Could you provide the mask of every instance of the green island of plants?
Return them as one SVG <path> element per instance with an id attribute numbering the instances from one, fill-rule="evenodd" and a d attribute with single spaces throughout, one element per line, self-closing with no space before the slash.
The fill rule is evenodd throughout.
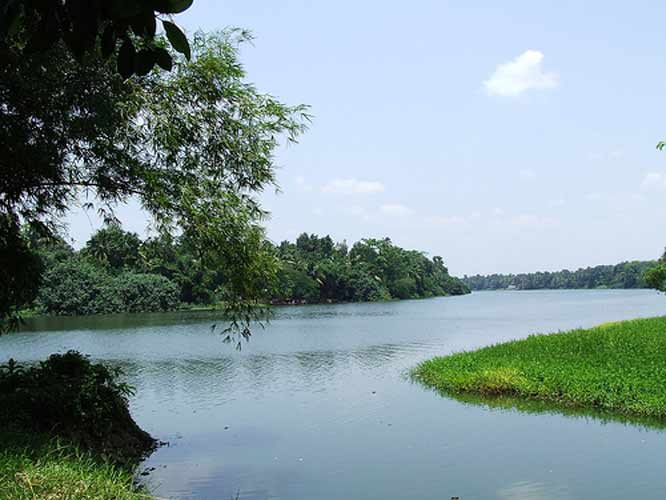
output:
<path id="1" fill-rule="evenodd" d="M 604 324 L 593 328 L 546 335 L 533 335 L 525 339 L 500 344 L 469 352 L 463 352 L 426 361 L 417 366 L 411 374 L 415 380 L 444 394 L 477 394 L 485 396 L 507 396 L 552 402 L 563 406 L 593 408 L 622 414 L 661 419 L 666 418 L 666 316 Z"/>

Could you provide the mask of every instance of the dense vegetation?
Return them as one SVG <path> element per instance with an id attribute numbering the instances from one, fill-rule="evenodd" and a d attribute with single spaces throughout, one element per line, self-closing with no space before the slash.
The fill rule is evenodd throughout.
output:
<path id="1" fill-rule="evenodd" d="M 93 363 L 79 353 L 71 351 L 64 354 L 57 354 L 36 365 L 21 365 L 11 360 L 0 368 L 0 496 L 3 500 L 44 499 L 136 500 L 151 498 L 134 488 L 133 472 L 140 459 L 155 448 L 156 441 L 138 426 L 130 416 L 127 397 L 133 390 L 119 380 L 120 371 L 100 364 Z"/>
<path id="2" fill-rule="evenodd" d="M 30 239 L 45 270 L 42 284 L 33 306 L 41 312 L 62 315 L 78 315 L 121 312 L 166 311 L 189 305 L 215 305 L 224 300 L 228 277 L 224 269 L 207 267 L 198 250 L 185 235 L 177 238 L 165 237 L 149 238 L 143 241 L 135 234 L 124 231 L 118 224 L 111 224 L 95 233 L 80 251 L 76 251 L 63 241 Z M 302 234 L 295 243 L 284 242 L 277 246 L 264 241 L 264 250 L 278 262 L 276 275 L 264 283 L 265 301 L 276 303 L 307 303 L 361 301 L 419 298 L 467 293 L 468 289 L 461 281 L 450 276 L 440 257 L 428 258 L 420 252 L 405 250 L 392 244 L 389 239 L 360 241 L 348 249 L 345 244 L 335 244 L 330 237 Z"/>
<path id="3" fill-rule="evenodd" d="M 666 250 L 661 258 L 657 262 L 646 271 L 644 277 L 647 285 L 659 291 L 666 292 Z"/>
<path id="4" fill-rule="evenodd" d="M 77 352 L 71 351 L 64 354 L 55 354 L 37 365 L 23 366 L 11 360 L 6 365 L 0 365 L 0 426 L 4 431 L 11 430 L 19 433 L 44 434 L 62 439 L 117 464 L 136 464 L 143 455 L 155 447 L 155 440 L 136 425 L 129 413 L 127 399 L 133 389 L 119 381 L 120 371 L 101 364 L 93 363 Z"/>
<path id="5" fill-rule="evenodd" d="M 633 261 L 612 265 L 603 265 L 579 269 L 575 271 L 564 270 L 555 272 L 542 272 L 519 274 L 501 274 L 466 276 L 462 280 L 473 290 L 483 290 L 514 289 L 525 290 L 548 289 L 584 289 L 607 288 L 627 289 L 638 288 L 649 288 L 645 276 L 646 271 L 656 264 L 652 261 Z"/>
<path id="6" fill-rule="evenodd" d="M 0 64 L 12 63 L 42 51 L 49 51 L 56 44 L 64 43 L 73 56 L 79 61 L 99 51 L 105 60 L 115 55 L 118 46 L 117 69 L 126 78 L 135 73 L 145 75 L 156 65 L 163 69 L 170 70 L 173 63 L 172 57 L 156 35 L 157 25 L 160 21 L 173 48 L 189 58 L 191 50 L 186 36 L 173 21 L 172 15 L 185 11 L 193 4 L 193 0 L 148 0 L 93 2 L 82 2 L 75 0 L 63 0 L 56 2 L 46 2 L 30 0 L 0 0 Z"/>
<path id="7" fill-rule="evenodd" d="M 473 393 L 491 396 L 498 395 L 510 395 L 574 406 L 593 407 L 625 414 L 666 419 L 666 363 L 666 318 L 652 318 L 605 324 L 598 327 L 548 335 L 534 335 L 525 339 L 429 360 L 418 366 L 413 373 L 415 379 L 428 386 L 446 393 Z"/>
<path id="8" fill-rule="evenodd" d="M 186 57 L 172 53 L 173 65 L 170 72 L 156 70 L 127 81 L 117 73 L 116 61 L 91 52 L 82 62 L 74 57 L 71 46 L 55 41 L 42 50 L 21 51 L 33 32 L 32 15 L 16 17 L 19 25 L 13 26 L 9 53 L 17 49 L 21 55 L 0 66 L 0 271 L 4 277 L 0 289 L 0 328 L 15 319 L 17 310 L 36 297 L 43 274 L 34 257 L 35 249 L 25 235 L 36 232 L 44 238 L 58 234 L 60 218 L 81 199 L 109 220 L 114 220 L 114 206 L 131 199 L 138 201 L 151 217 L 155 230 L 164 237 L 185 233 L 191 246 L 197 248 L 197 259 L 210 268 L 224 268 L 226 273 L 225 300 L 229 316 L 236 318 L 243 333 L 264 293 L 264 282 L 276 272 L 276 260 L 264 251 L 263 211 L 257 200 L 258 193 L 275 184 L 274 151 L 283 142 L 295 141 L 309 120 L 305 106 L 287 106 L 246 81 L 238 56 L 239 46 L 251 37 L 241 30 L 191 36 Z M 131 25 L 142 34 L 153 10 Z M 149 51 L 169 44 L 158 37 L 142 50 Z M 140 2 L 138 6 L 154 5 L 159 12 L 167 2 Z M 143 43 L 139 37 L 117 43 L 123 46 Z M 120 22 L 118 36 L 124 37 L 128 26 Z M 93 39 L 99 26 L 87 26 Z M 184 9 L 189 2 L 176 2 Z M 119 52 L 118 63 L 125 59 Z"/>
<path id="9" fill-rule="evenodd" d="M 66 500 L 150 500 L 154 497 L 140 491 L 134 486 L 134 478 L 131 471 L 108 463 L 102 462 L 98 458 L 71 445 L 64 444 L 45 435 L 31 435 L 1 432 L 0 437 L 0 497 L 4 500 L 33 500 L 37 499 Z"/>

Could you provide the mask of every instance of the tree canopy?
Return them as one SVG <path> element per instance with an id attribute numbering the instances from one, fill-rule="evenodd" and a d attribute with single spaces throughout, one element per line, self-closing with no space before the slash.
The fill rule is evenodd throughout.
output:
<path id="1" fill-rule="evenodd" d="M 161 311 L 192 306 L 217 306 L 228 299 L 229 288 L 234 289 L 234 271 L 200 259 L 200 251 L 186 235 L 150 237 L 142 241 L 136 234 L 125 231 L 116 223 L 96 231 L 80 251 L 74 250 L 62 240 L 40 240 L 34 243 L 46 276 L 32 307 L 42 314 L 77 315 L 119 312 L 142 312 Z M 294 243 L 286 241 L 276 245 L 264 240 L 263 248 L 267 257 L 273 259 L 273 272 L 262 275 L 256 287 L 262 290 L 260 297 L 265 303 L 288 304 L 373 301 L 420 298 L 468 293 L 468 288 L 459 280 L 450 276 L 440 257 L 430 259 L 420 252 L 402 249 L 387 239 L 368 239 L 359 241 L 349 249 L 345 243 L 335 243 L 330 237 L 304 233 Z"/>
<path id="2" fill-rule="evenodd" d="M 646 288 L 648 284 L 645 278 L 645 273 L 655 263 L 651 261 L 634 261 L 611 265 L 605 265 L 583 268 L 573 271 L 565 270 L 553 272 L 544 272 L 513 274 L 501 274 L 466 276 L 462 280 L 473 290 L 492 290 L 513 288 L 523 290 L 546 289 L 583 289 L 606 288 Z"/>
<path id="3" fill-rule="evenodd" d="M 191 49 L 186 34 L 173 22 L 172 15 L 185 11 L 193 4 L 193 0 L 65 0 L 55 1 L 33 0 L 0 0 L 0 65 L 14 64 L 40 53 L 48 53 L 55 46 L 63 43 L 78 62 L 101 55 L 105 59 L 115 59 L 116 70 L 126 79 L 134 74 L 147 75 L 156 65 L 166 70 L 172 70 L 173 60 L 163 40 L 156 37 L 158 21 L 160 22 L 170 45 L 189 60 L 191 56 Z"/>
<path id="4" fill-rule="evenodd" d="M 156 71 L 125 82 L 111 62 L 97 58 L 79 63 L 63 43 L 0 68 L 0 186 L 1 272 L 11 278 L 1 290 L 4 319 L 33 296 L 41 276 L 36 265 L 18 266 L 30 253 L 30 238 L 26 238 L 26 227 L 42 236 L 57 235 L 59 219 L 81 199 L 90 208 L 94 207 L 111 222 L 114 218 L 113 207 L 132 198 L 139 200 L 161 235 L 182 234 L 197 251 L 197 258 L 209 267 L 225 268 L 229 276 L 227 303 L 232 317 L 247 320 L 267 275 L 275 272 L 274 258 L 265 251 L 262 221 L 265 215 L 254 195 L 275 183 L 273 154 L 282 139 L 293 142 L 305 129 L 309 117 L 305 106 L 288 106 L 245 81 L 245 73 L 238 59 L 238 46 L 249 39 L 247 33 L 236 30 L 211 34 L 198 34 L 193 37 L 191 59 L 179 58 L 171 73 Z"/>

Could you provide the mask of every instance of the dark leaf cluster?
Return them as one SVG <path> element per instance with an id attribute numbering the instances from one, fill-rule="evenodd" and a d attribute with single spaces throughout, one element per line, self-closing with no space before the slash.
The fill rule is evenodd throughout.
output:
<path id="1" fill-rule="evenodd" d="M 23 366 L 10 359 L 6 365 L 0 365 L 0 423 L 6 428 L 57 436 L 82 447 L 102 454 L 111 460 L 120 461 L 135 459 L 154 445 L 154 441 L 133 422 L 128 410 L 128 398 L 133 392 L 132 387 L 120 381 L 122 370 L 92 362 L 86 357 L 73 350 L 63 354 L 52 354 L 47 360 L 31 366 Z"/>
<path id="2" fill-rule="evenodd" d="M 157 25 L 160 21 L 171 47 L 189 60 L 191 51 L 187 37 L 171 19 L 172 15 L 185 11 L 192 5 L 193 0 L 73 0 L 50 1 L 38 0 L 0 0 L 0 63 L 11 64 L 50 50 L 59 43 L 64 43 L 75 59 L 80 62 L 99 53 L 105 59 L 116 57 L 117 70 L 124 79 L 135 74 L 140 76 L 148 74 L 156 65 L 170 72 L 173 64 L 172 57 L 162 42 L 156 39 Z"/>

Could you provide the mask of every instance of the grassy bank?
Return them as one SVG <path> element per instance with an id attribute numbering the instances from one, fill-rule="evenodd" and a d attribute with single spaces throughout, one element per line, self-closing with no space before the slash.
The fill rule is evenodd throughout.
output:
<path id="1" fill-rule="evenodd" d="M 121 380 L 122 372 L 117 368 L 93 362 L 74 350 L 63 354 L 55 354 L 37 364 L 23 365 L 11 360 L 0 366 L 0 499 L 5 500 L 136 500 L 150 498 L 133 487 L 133 473 L 140 460 L 155 448 L 157 442 L 136 424 L 129 413 L 128 398 L 133 389 Z"/>
<path id="2" fill-rule="evenodd" d="M 72 446 L 65 446 L 43 435 L 32 435 L 3 432 L 0 437 L 0 498 L 4 500 L 33 500 L 37 499 L 62 500 L 148 500 L 150 496 L 139 491 L 134 487 L 132 473 L 127 469 L 110 465 Z"/>
<path id="3" fill-rule="evenodd" d="M 449 394 L 471 393 L 490 396 L 507 395 L 553 402 L 568 406 L 590 407 L 626 414 L 662 419 L 666 418 L 666 318 L 661 317 L 605 324 L 594 328 L 547 335 L 534 335 L 522 340 L 500 344 L 470 352 L 464 352 L 423 362 L 413 372 L 413 378 L 427 386 Z"/>

